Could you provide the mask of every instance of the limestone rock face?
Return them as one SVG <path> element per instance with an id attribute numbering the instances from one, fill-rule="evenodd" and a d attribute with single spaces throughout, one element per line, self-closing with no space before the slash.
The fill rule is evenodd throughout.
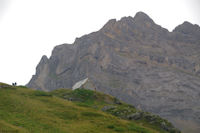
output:
<path id="1" fill-rule="evenodd" d="M 36 73 L 27 85 L 28 87 L 45 90 L 51 90 L 59 88 L 72 88 L 75 83 L 84 79 L 89 78 L 98 90 L 115 96 L 124 101 L 150 112 L 160 115 L 174 123 L 179 128 L 191 133 L 200 131 L 199 127 L 200 123 L 200 26 L 185 22 L 178 26 L 171 32 L 156 24 L 149 16 L 142 12 L 138 12 L 135 17 L 124 17 L 118 21 L 114 19 L 109 21 L 99 31 L 77 38 L 73 44 L 64 44 L 55 47 L 49 60 L 45 55 L 41 60 L 36 69 Z M 189 124 L 191 126 L 184 126 Z"/>

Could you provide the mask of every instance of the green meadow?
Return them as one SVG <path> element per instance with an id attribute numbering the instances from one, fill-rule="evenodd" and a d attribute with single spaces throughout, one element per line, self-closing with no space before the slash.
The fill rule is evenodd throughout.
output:
<path id="1" fill-rule="evenodd" d="M 99 92 L 88 90 L 82 89 L 78 89 L 73 91 L 69 89 L 61 89 L 55 90 L 51 92 L 47 92 L 36 90 L 30 89 L 23 86 L 11 86 L 0 82 L 0 133 L 68 133 L 169 133 L 174 133 L 178 132 L 169 122 L 159 117 L 146 112 L 143 112 L 138 110 L 132 106 L 124 103 L 117 99 L 113 97 Z M 141 116 L 137 119 L 129 119 L 130 115 L 138 112 L 140 112 Z M 164 122 L 169 131 L 162 127 L 163 122 Z"/>

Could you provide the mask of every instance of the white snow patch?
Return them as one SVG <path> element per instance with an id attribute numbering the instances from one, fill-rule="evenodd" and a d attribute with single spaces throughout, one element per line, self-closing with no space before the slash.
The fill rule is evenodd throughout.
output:
<path id="1" fill-rule="evenodd" d="M 78 89 L 79 88 L 83 85 L 88 81 L 88 78 L 84 79 L 75 83 L 72 88 L 72 90 Z"/>

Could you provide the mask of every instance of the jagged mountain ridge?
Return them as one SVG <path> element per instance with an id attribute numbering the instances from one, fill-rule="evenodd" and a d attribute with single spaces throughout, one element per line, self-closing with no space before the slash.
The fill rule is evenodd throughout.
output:
<path id="1" fill-rule="evenodd" d="M 119 98 L 124 101 L 144 109 L 160 115 L 172 121 L 176 126 L 185 130 L 185 125 L 193 123 L 191 129 L 200 130 L 200 129 L 197 129 L 200 122 L 200 99 L 200 46 L 200 26 L 185 22 L 178 26 L 171 32 L 156 24 L 149 16 L 142 12 L 138 12 L 134 18 L 130 17 L 124 17 L 118 21 L 114 19 L 107 22 L 99 31 L 77 38 L 72 45 L 65 44 L 57 46 L 53 49 L 51 57 L 49 59 L 45 56 L 43 56 L 36 69 L 36 73 L 27 85 L 28 87 L 45 90 L 52 90 L 58 88 L 71 88 L 76 82 L 88 77 L 93 82 L 97 88 L 97 90 L 110 94 Z"/>

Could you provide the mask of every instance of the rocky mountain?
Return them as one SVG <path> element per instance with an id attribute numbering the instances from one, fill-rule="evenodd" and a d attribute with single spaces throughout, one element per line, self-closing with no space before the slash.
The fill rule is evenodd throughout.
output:
<path id="1" fill-rule="evenodd" d="M 76 39 L 73 44 L 65 44 L 57 46 L 53 49 L 52 54 L 50 58 L 43 56 L 36 69 L 36 73 L 27 85 L 29 87 L 48 91 L 60 88 L 71 88 L 77 82 L 87 78 L 95 85 L 97 90 L 113 95 L 126 102 L 135 106 L 159 115 L 169 120 L 184 132 L 194 133 L 200 131 L 200 56 L 200 26 L 185 22 L 178 26 L 171 32 L 155 23 L 149 16 L 142 12 L 138 12 L 134 17 L 124 17 L 117 21 L 114 19 L 108 21 L 99 31 L 88 34 Z"/>

